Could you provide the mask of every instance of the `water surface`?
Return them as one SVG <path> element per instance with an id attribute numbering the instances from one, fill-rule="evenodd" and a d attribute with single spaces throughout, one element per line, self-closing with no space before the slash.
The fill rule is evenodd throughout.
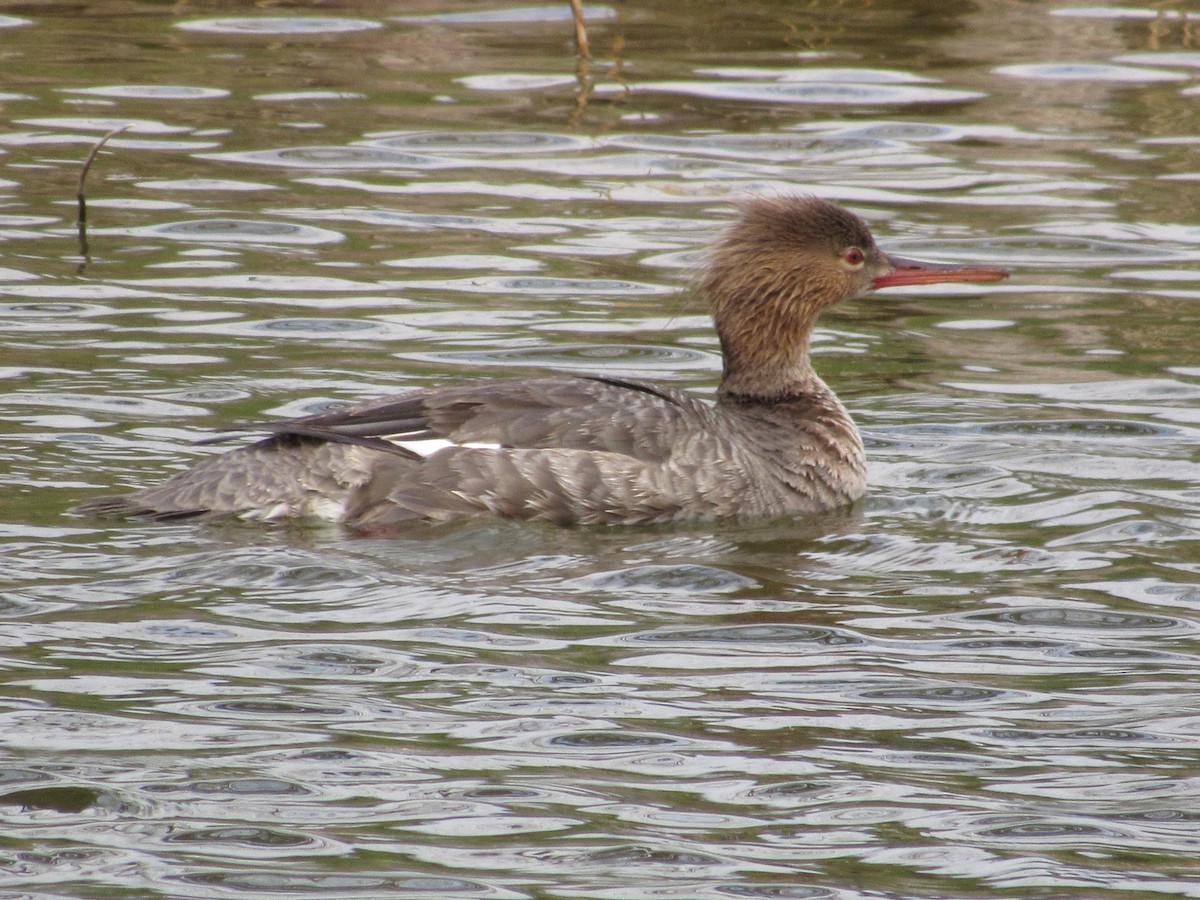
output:
<path id="1" fill-rule="evenodd" d="M 592 6 L 592 61 L 578 68 L 564 4 L 356 2 L 233 10 L 147 5 L 80 12 L 70 3 L 15 4 L 0 19 L 0 193 L 0 661 L 0 891 L 15 898 L 945 898 L 1200 896 L 1200 515 L 1200 227 L 1196 204 L 1199 67 L 1187 5 L 1100 8 L 1060 3 L 763 3 Z M 294 414 L 427 384 L 558 370 L 647 378 L 710 395 L 721 370 L 715 338 L 693 288 L 700 251 L 747 194 L 805 190 L 853 206 L 896 252 L 1011 265 L 1009 283 L 890 291 L 827 314 L 815 344 L 818 368 L 852 408 L 869 447 L 871 492 L 857 508 L 802 521 L 574 531 L 490 521 L 367 539 L 330 526 L 148 525 L 71 517 L 73 501 L 161 479 L 214 449 L 191 442 L 237 420 Z M 78 166 L 99 136 L 122 124 L 89 173 L 89 253 L 81 254 L 73 219 Z"/>

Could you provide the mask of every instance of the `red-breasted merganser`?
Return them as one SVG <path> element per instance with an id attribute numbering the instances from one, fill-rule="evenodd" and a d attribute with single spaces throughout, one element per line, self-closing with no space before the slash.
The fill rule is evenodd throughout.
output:
<path id="1" fill-rule="evenodd" d="M 487 380 L 393 396 L 307 417 L 248 426 L 270 437 L 211 458 L 161 484 L 126 496 L 91 499 L 80 510 L 170 519 L 223 514 L 262 519 L 315 516 L 374 531 L 416 520 L 443 521 L 482 514 L 563 524 L 642 523 L 725 517 L 772 517 L 818 512 L 854 502 L 865 491 L 865 455 L 851 416 L 810 365 L 809 340 L 819 314 L 827 307 L 879 288 L 945 282 L 993 282 L 1008 276 L 1000 267 L 930 264 L 889 256 L 878 248 L 865 222 L 843 208 L 809 196 L 752 199 L 709 254 L 703 285 L 723 350 L 724 372 L 714 404 L 675 390 L 615 377 L 560 375 L 522 380 Z"/>

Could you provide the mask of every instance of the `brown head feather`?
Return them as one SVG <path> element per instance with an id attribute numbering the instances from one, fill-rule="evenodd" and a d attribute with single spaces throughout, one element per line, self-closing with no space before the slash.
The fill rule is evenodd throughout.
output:
<path id="1" fill-rule="evenodd" d="M 808 341 L 821 309 L 870 290 L 873 274 L 889 267 L 865 223 L 851 212 L 821 199 L 804 196 L 753 199 L 742 206 L 742 216 L 713 247 L 703 285 L 715 321 L 725 359 L 723 391 L 774 397 L 806 388 L 804 384 L 815 377 L 807 360 Z M 842 255 L 853 246 L 862 251 L 865 262 L 857 271 L 843 265 Z"/>

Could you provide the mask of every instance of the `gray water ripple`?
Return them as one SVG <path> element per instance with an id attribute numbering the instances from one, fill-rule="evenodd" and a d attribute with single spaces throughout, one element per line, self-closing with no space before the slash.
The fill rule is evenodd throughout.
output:
<path id="1" fill-rule="evenodd" d="M 607 138 L 607 145 L 659 153 L 680 153 L 703 156 L 715 156 L 763 162 L 808 163 L 861 162 L 868 165 L 877 164 L 882 155 L 907 152 L 909 148 L 902 140 L 890 140 L 865 135 L 857 139 L 847 136 L 830 137 L 782 132 L 773 134 L 684 136 L 626 134 Z"/>
<path id="2" fill-rule="evenodd" d="M 980 239 L 894 240 L 887 242 L 888 250 L 906 256 L 954 261 L 1017 265 L 1022 268 L 1046 267 L 1113 266 L 1155 261 L 1193 261 L 1199 257 L 1195 249 L 1129 241 L 1109 241 L 1079 237 L 1009 237 L 998 235 Z"/>
<path id="3" fill-rule="evenodd" d="M 219 701 L 203 704 L 194 704 L 186 709 L 176 705 L 174 709 L 185 714 L 211 716 L 217 718 L 282 721 L 295 720 L 314 722 L 332 719 L 348 719 L 354 716 L 346 708 L 281 700 L 245 699 Z"/>
<path id="4" fill-rule="evenodd" d="M 1164 630 L 1176 633 L 1191 630 L 1200 632 L 1200 626 L 1169 617 L 1116 612 L 1111 610 L 1073 609 L 1056 607 L 1036 608 L 971 613 L 963 617 L 968 621 L 994 623 L 1002 626 L 1013 625 L 1026 629 L 1070 629 L 1086 634 L 1102 635 L 1116 630 L 1124 637 L 1147 631 L 1159 632 Z"/>
<path id="5" fill-rule="evenodd" d="M 112 416 L 127 417 L 135 420 L 161 418 L 183 418 L 205 414 L 206 410 L 193 404 L 186 404 L 140 396 L 68 394 L 59 391 L 33 392 L 26 391 L 0 395 L 0 402 L 17 407 L 43 407 L 49 409 L 96 412 Z"/>
<path id="6" fill-rule="evenodd" d="M 1012 19 L 982 3 L 918 23 L 865 4 L 849 18 L 793 9 L 817 49 L 790 46 L 769 6 L 630 9 L 592 25 L 591 94 L 572 64 L 568 6 L 426 11 L 448 19 L 421 23 L 369 15 L 341 33 L 339 16 L 250 16 L 237 33 L 175 29 L 188 19 L 98 6 L 83 17 L 50 0 L 32 24 L 7 32 L 29 88 L 1 137 L 3 412 L 11 424 L 0 443 L 4 700 L 0 702 L 0 814 L 7 839 L 0 891 L 214 898 L 560 897 L 673 898 L 1186 894 L 1195 856 L 1199 514 L 1196 229 L 1184 182 L 1196 180 L 1193 65 L 1178 10 L 1089 11 L 1089 46 L 1062 40 L 1067 22 L 1036 3 L 1023 10 L 1021 46 L 1001 40 Z M 562 529 L 477 521 L 364 537 L 336 527 L 204 522 L 168 526 L 63 515 L 71 501 L 150 483 L 226 447 L 192 446 L 210 427 L 526 368 L 587 368 L 677 383 L 710 398 L 721 368 L 710 322 L 687 292 L 704 243 L 731 219 L 730 203 L 753 193 L 814 193 L 853 206 L 892 250 L 1012 266 L 1006 286 L 894 291 L 828 311 L 816 335 L 817 367 L 865 426 L 872 484 L 865 502 L 829 516 L 632 529 Z M 183 240 L 141 229 L 215 220 L 323 229 L 331 241 Z M 1190 80 L 1103 82 L 994 75 L 995 67 L 1050 62 L 1185 72 Z M 98 153 L 91 174 L 91 259 L 80 259 L 69 196 L 83 156 L 130 111 L 133 129 Z M 131 80 L 82 95 L 77 48 L 96 46 Z M 928 90 L 989 94 L 963 102 L 873 105 Z M 692 93 L 636 90 L 637 82 L 684 82 Z M 170 61 L 157 96 L 137 81 Z"/>
<path id="7" fill-rule="evenodd" d="M 44 711 L 13 711 L 0 713 L 0 725 L 7 737 L 0 735 L 0 746 L 35 748 L 48 752 L 79 752 L 85 749 L 128 752 L 146 752 L 166 749 L 200 751 L 205 749 L 268 746 L 284 740 L 300 743 L 312 741 L 315 737 L 297 732 L 288 733 L 279 729 L 261 729 L 208 723 L 203 725 L 180 722 L 151 722 L 126 716 L 48 710 Z"/>
<path id="8" fill-rule="evenodd" d="M 715 367 L 713 355 L 684 349 L 628 344 L 581 345 L 575 346 L 556 344 L 549 346 L 535 346 L 498 350 L 453 351 L 398 354 L 406 359 L 427 362 L 476 363 L 491 367 L 546 368 L 556 371 L 590 373 L 608 371 L 623 377 L 645 377 L 647 372 L 655 372 L 657 377 L 669 377 L 682 370 L 710 371 Z"/>
<path id="9" fill-rule="evenodd" d="M 189 20 L 175 23 L 173 27 L 189 32 L 252 36 L 281 36 L 296 37 L 313 35 L 317 36 L 366 31 L 382 28 L 384 24 L 374 20 L 332 16 L 321 17 L 313 16 L 265 16 L 261 17 L 233 17 Z"/>
<path id="10" fill-rule="evenodd" d="M 833 900 L 839 895 L 827 888 L 801 884 L 786 884 L 760 885 L 747 884 L 743 885 L 719 885 L 715 887 L 716 894 L 723 897 L 748 898 L 756 898 L 756 900 Z"/>
<path id="11" fill-rule="evenodd" d="M 517 154 L 595 150 L 598 144 L 593 139 L 575 135 L 540 132 L 500 131 L 493 132 L 472 131 L 468 132 L 404 132 L 374 136 L 355 145 L 419 151 L 423 153 L 479 154 L 486 157 L 496 154 Z"/>
<path id="12" fill-rule="evenodd" d="M 661 597 L 665 594 L 677 593 L 689 596 L 700 594 L 722 594 L 741 591 L 758 586 L 754 580 L 725 569 L 695 564 L 651 565 L 591 574 L 566 582 L 565 587 L 590 593 L 598 591 L 618 595 L 642 593 Z"/>
<path id="13" fill-rule="evenodd" d="M 15 120 L 16 124 L 33 125 L 42 128 L 56 129 L 61 128 L 103 133 L 123 127 L 126 134 L 155 134 L 159 135 L 192 133 L 193 129 L 189 126 L 171 125 L 161 121 L 150 119 L 105 117 L 101 116 L 55 116 L 53 117 L 39 117 Z"/>
<path id="14" fill-rule="evenodd" d="M 940 686 L 934 686 L 868 689 L 860 692 L 858 696 L 870 700 L 888 700 L 913 701 L 925 704 L 967 704 L 971 705 L 996 700 L 1012 700 L 1010 692 L 970 686 Z"/>
<path id="15" fill-rule="evenodd" d="M 1066 63 L 1043 63 L 1003 66 L 992 70 L 998 74 L 1020 78 L 1044 79 L 1058 81 L 1082 81 L 1091 84 L 1101 84 L 1106 82 L 1144 84 L 1163 82 L 1183 81 L 1189 77 L 1186 73 L 1167 69 L 1097 63 L 1070 62 Z"/>
<path id="16" fill-rule="evenodd" d="M 65 93 L 114 98 L 181 101 L 217 99 L 230 96 L 230 91 L 224 88 L 178 85 L 123 84 L 115 85 L 60 89 Z"/>
<path id="17" fill-rule="evenodd" d="M 474 293 L 518 293 L 530 296 L 544 295 L 559 296 L 628 296 L 674 294 L 673 287 L 659 284 L 612 279 L 587 279 L 526 275 L 508 275 L 450 279 L 426 279 L 383 282 L 386 286 L 400 290 L 433 289 Z"/>
<path id="18" fill-rule="evenodd" d="M 307 318 L 273 318 L 262 320 L 235 320 L 208 324 L 162 327 L 154 330 L 168 334 L 180 333 L 250 337 L 271 337 L 283 340 L 302 339 L 325 341 L 336 338 L 356 341 L 367 340 L 392 340 L 424 335 L 424 330 L 376 320 L 363 319 Z"/>
<path id="19" fill-rule="evenodd" d="M 232 219 L 213 218 L 126 228 L 99 228 L 90 230 L 93 236 L 123 235 L 138 237 L 163 238 L 176 241 L 225 244 L 312 245 L 336 243 L 346 239 L 340 232 L 297 223 L 266 220 Z"/>
<path id="20" fill-rule="evenodd" d="M 366 224 L 409 229 L 426 232 L 430 229 L 477 231 L 486 233 L 520 235 L 554 235 L 563 233 L 567 229 L 555 220 L 427 213 L 385 209 L 367 209 L 346 207 L 321 209 L 287 209 L 273 210 L 275 214 L 311 221 L 348 221 Z"/>
<path id="21" fill-rule="evenodd" d="M 163 837 L 164 844 L 185 844 L 190 852 L 216 856 L 251 857 L 258 855 L 271 858 L 285 858 L 292 855 L 303 856 L 321 852 L 342 853 L 348 849 L 346 845 L 332 844 L 313 835 L 258 826 L 215 825 L 207 827 L 186 827 Z"/>
<path id="22" fill-rule="evenodd" d="M 27 768 L 8 766 L 2 766 L 0 770 L 0 787 L 7 788 L 15 784 L 25 785 L 42 783 L 54 780 L 54 776 L 49 773 L 32 768 Z"/>
<path id="23" fill-rule="evenodd" d="M 653 643 L 660 642 L 678 646 L 694 645 L 700 647 L 723 645 L 742 653 L 749 652 L 760 646 L 769 647 L 771 652 L 778 652 L 777 644 L 814 645 L 832 647 L 865 643 L 861 638 L 844 632 L 828 629 L 780 624 L 782 625 L 732 625 L 718 628 L 664 629 L 628 635 L 625 639 L 630 643 L 645 642 Z"/>
<path id="24" fill-rule="evenodd" d="M 5 319 L 20 318 L 54 319 L 59 318 L 86 318 L 113 314 L 117 311 L 112 307 L 107 305 L 48 300 L 39 302 L 7 303 L 0 303 L 0 316 Z"/>
<path id="25" fill-rule="evenodd" d="M 162 794 L 178 794 L 227 795 L 238 798 L 242 797 L 267 796 L 275 797 L 302 796 L 309 793 L 308 789 L 298 784 L 265 777 L 254 777 L 250 778 L 234 778 L 218 780 L 197 780 L 168 784 L 151 785 L 145 786 L 142 790 Z"/>
<path id="26" fill-rule="evenodd" d="M 755 80 L 733 81 L 652 81 L 632 85 L 637 92 L 685 94 L 715 100 L 781 103 L 856 105 L 907 105 L 937 103 L 963 103 L 978 100 L 986 96 L 984 92 L 925 86 L 840 81 L 786 82 Z"/>
<path id="27" fill-rule="evenodd" d="M 174 880 L 185 885 L 195 885 L 205 890 L 204 896 L 209 896 L 212 889 L 219 891 L 219 896 L 264 897 L 317 896 L 334 898 L 370 896 L 382 900 L 394 898 L 449 897 L 495 898 L 499 900 L 522 900 L 523 894 L 493 887 L 481 882 L 445 876 L 386 874 L 327 874 L 322 872 L 300 873 L 284 872 L 273 868 L 256 871 L 199 870 L 178 876 Z"/>
<path id="28" fill-rule="evenodd" d="M 1089 419 L 1044 419 L 989 423 L 984 423 L 976 426 L 981 433 L 988 434 L 1070 438 L 1083 437 L 1089 440 L 1159 438 L 1183 436 L 1183 431 L 1179 427 L 1151 422 L 1111 419 Z"/>
<path id="29" fill-rule="evenodd" d="M 1036 846 L 1039 850 L 1092 847 L 1131 848 L 1146 845 L 1135 829 L 1117 827 L 1111 822 L 1088 817 L 1078 817 L 1062 814 L 1059 818 L 1048 815 L 979 815 L 974 820 L 956 823 L 953 829 L 958 839 L 987 846 L 1015 849 L 1025 846 Z M 1200 841 L 1190 841 L 1183 844 L 1199 845 Z"/>
<path id="30" fill-rule="evenodd" d="M 406 153 L 383 146 L 367 145 L 315 145 L 306 147 L 289 147 L 274 149 L 196 154 L 200 158 L 221 162 L 230 162 L 290 169 L 331 170 L 375 170 L 451 168 L 462 165 L 456 161 L 425 154 Z"/>
<path id="31" fill-rule="evenodd" d="M 473 25 L 502 25 L 571 22 L 572 18 L 571 10 L 558 5 L 540 5 L 536 4 L 505 9 L 484 9 L 465 12 L 435 13 L 394 17 L 396 21 L 418 23 L 462 24 Z M 617 11 L 608 5 L 588 3 L 583 9 L 585 20 L 589 22 L 603 22 L 617 18 Z"/>

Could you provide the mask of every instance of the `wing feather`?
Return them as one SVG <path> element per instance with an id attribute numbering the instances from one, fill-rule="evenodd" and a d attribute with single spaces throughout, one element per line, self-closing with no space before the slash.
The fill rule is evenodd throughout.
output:
<path id="1" fill-rule="evenodd" d="M 711 406 L 682 393 L 623 379 L 561 376 L 526 380 L 491 380 L 388 397 L 306 417 L 275 422 L 257 423 L 236 430 L 296 435 L 367 447 L 412 457 L 420 455 L 399 446 L 400 441 L 443 439 L 459 444 L 488 443 L 515 449 L 582 449 L 619 453 L 649 462 L 663 461 L 670 455 L 675 438 L 681 431 L 692 432 L 711 417 Z"/>

